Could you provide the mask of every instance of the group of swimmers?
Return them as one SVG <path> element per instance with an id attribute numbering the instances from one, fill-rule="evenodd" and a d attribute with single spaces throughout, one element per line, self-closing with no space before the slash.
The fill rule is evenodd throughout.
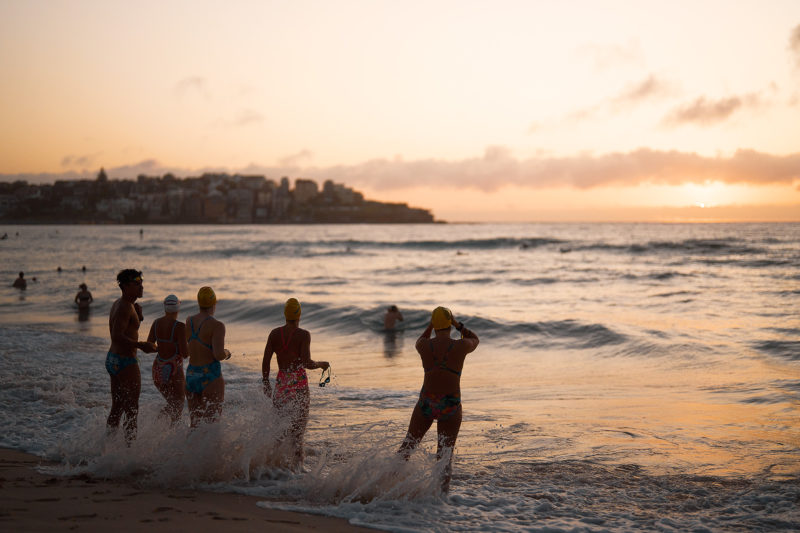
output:
<path id="1" fill-rule="evenodd" d="M 76 297 L 75 301 L 78 305 L 79 309 L 83 310 L 88 309 L 88 307 L 91 302 L 91 295 L 85 283 L 79 284 L 80 291 Z M 27 289 L 27 281 L 24 276 L 25 276 L 24 272 L 20 271 L 12 284 L 12 287 L 23 290 Z M 62 272 L 62 268 L 58 265 L 57 272 Z M 87 303 L 85 302 L 87 293 L 90 301 Z M 86 272 L 86 267 L 85 264 L 82 268 L 82 272 Z M 36 283 L 37 278 L 33 276 L 32 281 Z M 82 297 L 80 303 L 78 296 Z"/>
<path id="2" fill-rule="evenodd" d="M 116 279 L 123 294 L 111 307 L 109 318 L 111 344 L 106 357 L 106 368 L 110 376 L 112 404 L 107 423 L 110 431 L 117 428 L 124 416 L 124 431 L 126 442 L 130 443 L 136 436 L 141 377 L 136 350 L 156 354 L 152 369 L 153 382 L 167 402 L 161 413 L 174 424 L 181 418 L 185 398 L 188 404 L 191 426 L 216 420 L 222 410 L 225 388 L 220 362 L 231 358 L 231 352 L 225 348 L 225 325 L 214 317 L 217 299 L 212 287 L 202 287 L 197 294 L 199 312 L 186 318 L 185 323 L 179 322 L 180 300 L 173 294 L 164 299 L 164 315 L 153 321 L 146 341 L 139 341 L 138 331 L 143 319 L 141 306 L 135 301 L 143 295 L 142 272 L 133 269 L 119 271 Z M 452 453 L 462 420 L 460 378 L 466 355 L 477 349 L 479 338 L 455 318 L 448 308 L 438 307 L 432 311 L 430 322 L 415 344 L 424 368 L 423 386 L 412 414 L 407 433 L 398 451 L 406 460 L 436 419 L 438 437 L 437 456 L 440 460 L 448 453 L 441 488 L 448 491 L 452 467 Z M 269 397 L 281 416 L 289 419 L 287 438 L 293 449 L 291 463 L 293 467 L 301 466 L 304 458 L 303 439 L 309 414 L 310 397 L 306 369 L 321 369 L 330 376 L 330 364 L 326 361 L 313 361 L 310 355 L 310 332 L 299 327 L 302 311 L 300 301 L 289 297 L 284 306 L 285 324 L 272 330 L 267 339 L 262 362 L 262 382 L 264 394 Z M 386 310 L 385 325 L 404 319 L 395 305 Z M 273 391 L 269 378 L 272 355 L 276 355 L 278 370 Z M 450 339 L 453 326 L 461 333 L 461 339 Z M 183 360 L 188 357 L 189 362 L 184 375 Z"/>

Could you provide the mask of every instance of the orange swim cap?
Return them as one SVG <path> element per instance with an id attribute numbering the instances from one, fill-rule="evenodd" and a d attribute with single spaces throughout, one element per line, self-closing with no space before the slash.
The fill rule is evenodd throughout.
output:
<path id="1" fill-rule="evenodd" d="M 431 317 L 431 322 L 434 328 L 438 330 L 447 328 L 451 326 L 452 320 L 452 312 L 448 308 L 440 306 L 433 310 Z"/>
<path id="2" fill-rule="evenodd" d="M 209 308 L 214 306 L 217 301 L 215 293 L 211 287 L 205 286 L 200 289 L 197 294 L 197 300 L 200 308 Z"/>
<path id="3" fill-rule="evenodd" d="M 289 298 L 285 304 L 284 311 L 284 315 L 287 320 L 298 320 L 301 315 L 301 307 L 300 303 L 297 299 L 293 298 Z"/>

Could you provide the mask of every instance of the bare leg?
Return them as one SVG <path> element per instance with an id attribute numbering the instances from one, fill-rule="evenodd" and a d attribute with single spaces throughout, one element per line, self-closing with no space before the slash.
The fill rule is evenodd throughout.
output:
<path id="1" fill-rule="evenodd" d="M 118 428 L 122 414 L 121 384 L 118 376 L 110 375 L 110 385 L 112 402 L 111 409 L 107 421 L 107 426 L 109 431 Z"/>
<path id="2" fill-rule="evenodd" d="M 157 387 L 160 392 L 167 402 L 167 405 L 161 409 L 161 416 L 169 416 L 172 425 L 177 423 L 182 413 L 185 399 L 185 379 L 181 373 L 171 379 L 167 383 Z"/>
<path id="3" fill-rule="evenodd" d="M 197 425 L 203 417 L 203 403 L 204 401 L 202 395 L 187 391 L 186 395 L 190 416 L 190 424 L 192 428 L 196 427 Z"/>
<path id="4" fill-rule="evenodd" d="M 294 450 L 294 458 L 293 467 L 298 468 L 302 466 L 304 459 L 304 434 L 306 430 L 309 414 L 309 397 L 297 397 L 297 405 L 293 407 L 292 418 L 292 422 L 290 430 L 290 436 Z"/>
<path id="5" fill-rule="evenodd" d="M 406 436 L 398 451 L 407 460 L 412 452 L 416 447 L 432 425 L 433 419 L 425 417 L 418 406 L 414 407 Z"/>
<path id="6" fill-rule="evenodd" d="M 213 422 L 220 416 L 224 399 L 225 386 L 223 378 L 220 376 L 208 385 L 203 392 L 202 396 L 203 404 L 202 410 L 205 421 L 209 422 Z"/>
<path id="7" fill-rule="evenodd" d="M 120 372 L 116 377 L 116 388 L 114 385 L 115 378 L 112 378 L 112 413 L 109 417 L 109 426 L 118 427 L 120 418 L 119 411 L 124 415 L 124 421 L 125 439 L 128 444 L 136 438 L 137 428 L 137 421 L 139 405 L 139 399 L 141 388 L 141 377 L 138 364 L 131 364 Z M 115 403 L 118 410 L 117 414 L 114 411 Z M 116 403 L 114 400 L 114 393 L 116 389 Z M 115 418 L 111 419 L 114 414 Z"/>
<path id="8" fill-rule="evenodd" d="M 441 486 L 444 493 L 448 492 L 452 474 L 452 455 L 455 445 L 462 420 L 462 408 L 459 406 L 458 410 L 451 416 L 445 420 L 438 420 L 437 425 L 438 442 L 437 449 L 437 459 L 441 460 L 446 452 L 449 456 L 447 465 L 445 467 Z"/>

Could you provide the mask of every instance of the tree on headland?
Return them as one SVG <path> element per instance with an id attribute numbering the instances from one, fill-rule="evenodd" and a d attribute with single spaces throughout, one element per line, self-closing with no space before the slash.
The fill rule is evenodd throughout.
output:
<path id="1" fill-rule="evenodd" d="M 106 173 L 103 167 L 102 166 L 97 176 L 97 182 L 102 183 L 106 183 L 108 182 L 108 178 Z"/>

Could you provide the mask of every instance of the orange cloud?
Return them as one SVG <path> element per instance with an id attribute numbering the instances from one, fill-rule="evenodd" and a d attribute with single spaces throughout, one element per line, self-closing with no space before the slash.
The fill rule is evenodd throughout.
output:
<path id="1" fill-rule="evenodd" d="M 303 175 L 366 185 L 379 189 L 400 189 L 413 186 L 434 185 L 459 188 L 470 187 L 491 192 L 509 184 L 528 188 L 571 187 L 582 189 L 602 186 L 652 184 L 674 185 L 712 181 L 756 184 L 779 183 L 790 184 L 800 179 L 800 153 L 781 156 L 766 154 L 750 150 L 738 150 L 732 157 L 706 157 L 693 153 L 673 151 L 661 151 L 643 148 L 629 152 L 598 155 L 583 154 L 567 157 L 539 157 L 521 160 L 514 158 L 504 148 L 489 148 L 483 157 L 457 161 L 421 160 L 409 162 L 383 159 L 370 161 L 356 166 L 343 166 L 324 169 L 306 169 Z"/>
<path id="2" fill-rule="evenodd" d="M 617 95 L 607 99 L 593 106 L 572 112 L 567 117 L 567 121 L 579 121 L 590 118 L 603 112 L 619 113 L 653 99 L 665 97 L 675 92 L 672 85 L 651 73 L 646 79 L 629 85 Z"/>
<path id="3" fill-rule="evenodd" d="M 670 112 L 664 119 L 663 124 L 669 126 L 679 126 L 685 124 L 699 124 L 705 126 L 712 125 L 726 120 L 738 110 L 746 106 L 754 107 L 758 105 L 759 99 L 757 95 L 751 94 L 743 97 L 736 96 L 713 101 L 709 101 L 703 96 Z"/>
<path id="4" fill-rule="evenodd" d="M 179 97 L 183 97 L 194 92 L 196 92 L 208 99 L 209 94 L 207 88 L 207 82 L 205 78 L 201 76 L 189 76 L 182 79 L 175 85 L 174 90 L 175 94 Z"/>
<path id="5" fill-rule="evenodd" d="M 367 186 L 377 190 L 399 190 L 424 186 L 438 188 L 468 188 L 485 191 L 495 191 L 505 186 L 515 186 L 533 189 L 564 187 L 583 189 L 610 186 L 633 186 L 645 184 L 672 185 L 707 182 L 792 185 L 800 179 L 800 154 L 773 155 L 742 148 L 729 157 L 708 157 L 689 152 L 665 151 L 642 148 L 632 151 L 598 155 L 586 154 L 564 157 L 541 155 L 526 159 L 515 158 L 505 147 L 489 147 L 482 157 L 453 160 L 427 159 L 408 161 L 399 158 L 370 160 L 361 164 L 324 167 L 302 167 L 294 166 L 306 155 L 305 151 L 283 161 L 288 166 L 270 166 L 250 165 L 245 169 L 206 167 L 199 169 L 184 169 L 166 166 L 153 159 L 144 160 L 136 164 L 106 168 L 111 178 L 133 178 L 140 174 L 161 175 L 169 172 L 177 176 L 196 176 L 206 172 L 262 174 L 272 178 L 298 175 L 319 181 L 330 179 L 353 186 Z M 0 180 L 9 181 L 24 179 L 34 182 L 53 181 L 57 179 L 75 179 L 76 175 L 93 180 L 95 173 L 86 172 L 81 175 L 72 172 L 63 174 L 0 174 Z"/>
<path id="6" fill-rule="evenodd" d="M 793 55 L 796 66 L 800 69 L 800 24 L 798 24 L 792 31 L 790 34 L 789 43 L 789 47 L 790 51 Z"/>

